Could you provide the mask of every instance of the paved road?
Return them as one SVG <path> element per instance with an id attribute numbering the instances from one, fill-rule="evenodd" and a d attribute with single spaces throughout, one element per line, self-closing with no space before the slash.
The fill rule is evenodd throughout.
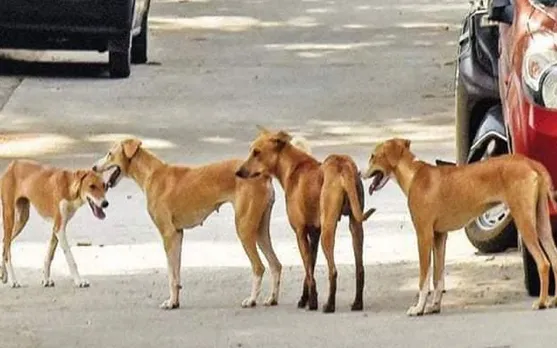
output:
<path id="1" fill-rule="evenodd" d="M 257 124 L 284 129 L 307 137 L 319 159 L 332 151 L 352 154 L 362 168 L 375 142 L 394 136 L 410 137 L 417 153 L 424 159 L 453 158 L 452 83 L 454 70 L 453 59 L 460 20 L 467 7 L 467 1 L 285 0 L 234 0 L 160 1 L 152 5 L 150 64 L 134 67 L 130 79 L 113 81 L 106 76 L 103 54 L 48 53 L 41 56 L 41 63 L 0 60 L 0 126 L 8 140 L 0 144 L 0 167 L 15 157 L 29 157 L 68 167 L 88 166 L 105 152 L 111 142 L 128 134 L 143 137 L 145 145 L 169 161 L 198 164 L 246 154 Z M 541 347 L 555 337 L 547 324 L 555 319 L 555 312 L 531 313 L 521 286 L 520 259 L 514 254 L 492 259 L 476 256 L 461 232 L 449 238 L 449 277 L 448 312 L 440 317 L 411 320 L 403 315 L 415 292 L 417 259 L 412 231 L 401 192 L 392 183 L 365 204 L 380 207 L 380 212 L 367 222 L 365 259 L 367 267 L 366 311 L 357 315 L 346 311 L 353 289 L 352 267 L 342 266 L 338 305 L 339 313 L 331 316 L 296 311 L 293 307 L 300 288 L 301 271 L 293 234 L 288 226 L 280 187 L 271 227 L 278 255 L 286 266 L 280 307 L 242 311 L 237 307 L 249 287 L 249 265 L 235 237 L 231 207 L 225 207 L 202 226 L 188 233 L 185 239 L 183 309 L 170 313 L 158 311 L 157 304 L 166 297 L 165 263 L 159 239 L 145 211 L 145 200 L 132 181 L 125 181 L 109 195 L 111 204 L 104 222 L 95 221 L 87 209 L 80 210 L 70 225 L 70 240 L 93 244 L 74 251 L 80 270 L 92 280 L 94 286 L 84 291 L 71 288 L 64 259 L 58 254 L 53 265 L 58 287 L 47 292 L 38 286 L 49 225 L 34 217 L 13 248 L 16 267 L 27 287 L 19 290 L 0 288 L 0 334 L 6 338 L 0 347 L 128 347 L 173 346 L 204 347 L 316 346 L 435 347 Z M 346 222 L 339 226 L 336 254 L 340 265 L 352 265 Z M 324 269 L 319 266 L 320 294 L 325 295 Z M 27 54 L 4 52 L 4 56 L 25 59 Z"/>

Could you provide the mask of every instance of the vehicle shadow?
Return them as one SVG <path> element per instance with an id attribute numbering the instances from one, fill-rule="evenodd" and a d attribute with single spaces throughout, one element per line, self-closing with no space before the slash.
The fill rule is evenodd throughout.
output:
<path id="1" fill-rule="evenodd" d="M 12 59 L 13 58 L 0 57 L 0 76 L 26 76 L 72 78 L 109 78 L 108 69 L 108 64 L 97 62 L 68 62 L 64 61 L 60 62 L 54 61 L 50 62 L 38 61 L 28 61 Z"/>

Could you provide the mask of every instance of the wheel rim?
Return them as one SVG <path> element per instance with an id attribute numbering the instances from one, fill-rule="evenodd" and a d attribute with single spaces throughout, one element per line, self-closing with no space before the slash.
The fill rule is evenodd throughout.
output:
<path id="1" fill-rule="evenodd" d="M 505 222 L 510 213 L 509 209 L 506 205 L 501 203 L 491 208 L 485 212 L 476 219 L 477 225 L 481 230 L 486 232 L 491 231 L 496 228 Z"/>

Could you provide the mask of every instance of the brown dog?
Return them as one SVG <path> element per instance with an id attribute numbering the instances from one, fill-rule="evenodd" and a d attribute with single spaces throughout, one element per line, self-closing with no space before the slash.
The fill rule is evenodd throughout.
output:
<path id="1" fill-rule="evenodd" d="M 168 266 L 170 298 L 161 304 L 162 309 L 171 309 L 179 307 L 180 273 L 183 229 L 188 229 L 201 225 L 207 217 L 225 203 L 230 203 L 234 206 L 236 227 L 238 236 L 252 265 L 253 277 L 251 295 L 242 302 L 242 307 L 250 307 L 255 305 L 260 292 L 264 266 L 261 261 L 256 245 L 261 249 L 270 266 L 273 280 L 271 293 L 264 305 L 276 305 L 278 301 L 279 286 L 282 267 L 274 252 L 269 233 L 269 225 L 271 212 L 274 201 L 274 192 L 269 175 L 262 174 L 246 180 L 234 176 L 241 160 L 230 160 L 199 167 L 191 167 L 170 165 L 159 159 L 152 153 L 141 146 L 141 141 L 137 139 L 129 139 L 116 143 L 106 155 L 96 163 L 93 169 L 99 172 L 113 170 L 107 183 L 108 187 L 115 187 L 123 176 L 131 177 L 145 193 L 147 200 L 147 209 L 163 240 Z"/>
<path id="2" fill-rule="evenodd" d="M 327 303 L 323 308 L 324 312 L 334 312 L 335 306 L 337 272 L 334 260 L 334 240 L 337 223 L 342 215 L 350 215 L 350 230 L 352 234 L 356 268 L 356 296 L 351 310 L 361 310 L 363 306 L 362 294 L 364 283 L 364 273 L 362 257 L 363 249 L 363 232 L 362 223 L 373 213 L 374 209 L 362 214 L 363 198 L 363 189 L 356 166 L 348 156 L 331 155 L 321 164 L 304 150 L 291 144 L 291 136 L 282 131 L 275 133 L 263 129 L 251 146 L 249 156 L 239 169 L 237 175 L 243 178 L 250 178 L 266 171 L 277 177 L 285 192 L 287 213 L 291 226 L 295 231 L 306 274 L 301 298 L 298 303 L 298 308 L 304 308 L 309 303 L 309 310 L 316 310 L 318 305 L 314 273 L 319 237 L 329 268 L 329 297 Z"/>
<path id="3" fill-rule="evenodd" d="M 418 304 L 409 308 L 407 314 L 412 316 L 440 312 L 441 302 L 444 286 L 444 269 L 447 232 L 461 229 L 470 221 L 494 205 L 503 202 L 509 207 L 524 244 L 535 260 L 540 276 L 540 296 L 533 306 L 534 310 L 556 305 L 554 300 L 548 302 L 549 263 L 541 247 L 540 242 L 548 256 L 557 280 L 557 249 L 554 243 L 550 224 L 548 200 L 554 205 L 552 181 L 544 165 L 520 155 L 505 155 L 468 165 L 447 165 L 433 166 L 416 159 L 410 150 L 410 141 L 403 139 L 392 139 L 378 145 L 369 160 L 369 167 L 363 178 L 373 179 L 369 189 L 370 194 L 382 188 L 390 178 L 394 177 L 408 199 L 408 205 L 417 236 L 420 263 L 419 292 Z M 429 308 L 425 308 L 429 291 L 430 260 L 433 249 L 433 282 L 434 286 L 433 303 Z"/>
<path id="4" fill-rule="evenodd" d="M 27 223 L 31 203 L 42 217 L 53 221 L 53 229 L 44 263 L 43 286 L 48 287 L 54 286 L 50 273 L 51 263 L 55 253 L 56 247 L 59 241 L 75 284 L 79 287 L 88 287 L 89 283 L 80 277 L 77 267 L 66 237 L 66 226 L 78 208 L 87 202 L 96 218 L 105 219 L 104 209 L 109 205 L 105 198 L 105 189 L 102 177 L 90 170 L 82 170 L 72 171 L 53 168 L 32 161 L 16 160 L 10 164 L 1 179 L 1 192 L 4 234 L 3 241 L 3 257 L 1 271 L 1 278 L 4 284 L 10 279 L 12 287 L 19 287 L 11 262 L 11 244 Z"/>

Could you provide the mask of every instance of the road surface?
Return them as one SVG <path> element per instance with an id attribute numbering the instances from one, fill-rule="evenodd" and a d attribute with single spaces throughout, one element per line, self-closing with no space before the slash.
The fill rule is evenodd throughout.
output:
<path id="1" fill-rule="evenodd" d="M 4 51 L 0 67 L 0 127 L 4 134 L 0 147 L 0 167 L 5 167 L 11 158 L 28 157 L 68 168 L 87 167 L 106 152 L 112 141 L 131 135 L 142 137 L 146 146 L 168 161 L 194 165 L 234 157 L 244 157 L 258 124 L 306 136 L 319 159 L 334 151 L 351 155 L 363 169 L 375 143 L 393 136 L 408 137 L 420 159 L 454 159 L 453 93 L 454 57 L 461 19 L 468 6 L 466 1 L 290 0 L 212 0 L 178 1 L 154 0 L 150 20 L 149 65 L 134 66 L 130 79 L 110 80 L 105 69 L 106 55 L 90 53 Z M 129 179 L 109 193 L 108 219 L 98 222 L 85 207 L 76 214 L 68 229 L 80 272 L 93 283 L 89 289 L 73 289 L 63 255 L 58 253 L 52 265 L 56 288 L 40 288 L 42 262 L 51 226 L 34 215 L 13 247 L 14 265 L 24 288 L 0 286 L 0 347 L 281 347 L 547 347 L 557 338 L 549 323 L 557 320 L 557 311 L 533 312 L 523 288 L 520 258 L 516 251 L 494 256 L 477 255 L 461 231 L 450 236 L 448 244 L 447 291 L 441 316 L 408 319 L 404 314 L 416 294 L 418 272 L 415 239 L 403 197 L 393 182 L 365 204 L 380 209 L 365 225 L 366 288 L 364 313 L 352 313 L 348 310 L 354 289 L 351 247 L 346 220 L 339 225 L 335 255 L 340 268 L 337 313 L 327 316 L 294 308 L 301 289 L 302 268 L 294 237 L 285 215 L 284 200 L 279 186 L 271 227 L 273 243 L 284 268 L 280 304 L 274 308 L 239 308 L 250 287 L 249 263 L 234 235 L 232 207 L 224 207 L 201 227 L 187 232 L 184 242 L 182 308 L 171 312 L 160 311 L 157 305 L 167 297 L 165 260 L 160 239 L 149 219 L 141 191 Z M 320 305 L 326 297 L 326 268 L 320 251 L 317 272 Z"/>

